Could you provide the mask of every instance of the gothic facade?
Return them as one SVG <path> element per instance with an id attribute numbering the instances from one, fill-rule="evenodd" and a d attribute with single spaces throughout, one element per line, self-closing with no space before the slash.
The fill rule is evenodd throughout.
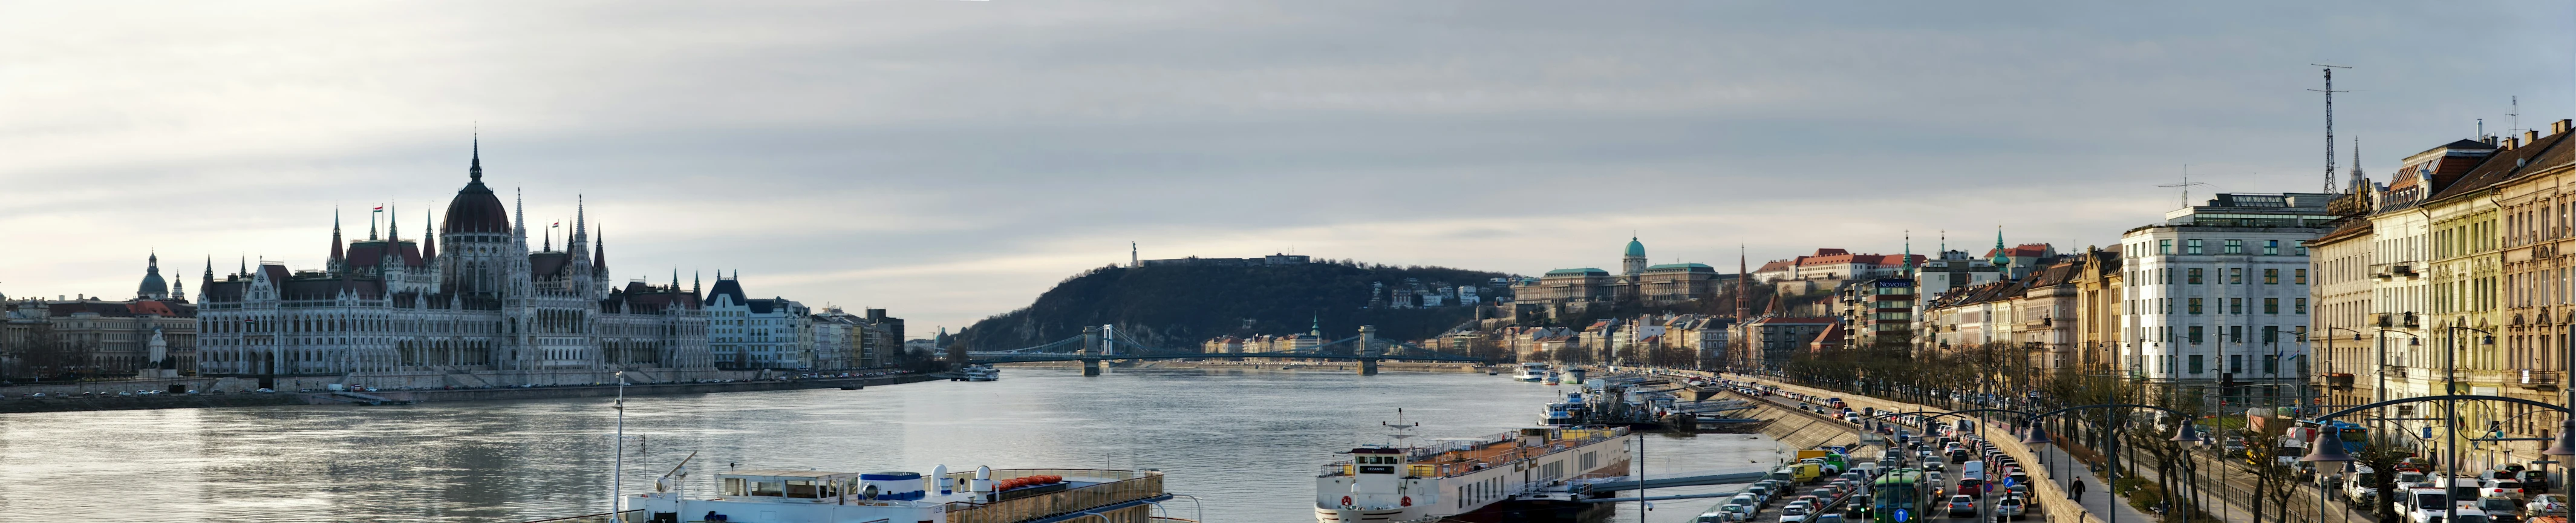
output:
<path id="1" fill-rule="evenodd" d="M 713 368 L 707 345 L 709 322 L 696 291 L 680 289 L 676 275 L 667 287 L 638 282 L 612 286 L 603 241 L 592 236 L 585 214 L 577 213 L 566 248 L 530 250 L 524 213 L 507 210 L 484 182 L 478 146 L 465 184 L 436 224 L 425 224 L 423 239 L 400 239 L 398 220 L 390 221 L 387 234 L 344 243 L 335 219 L 328 265 L 320 270 L 291 271 L 281 263 L 244 264 L 236 273 L 217 278 L 209 260 L 206 279 L 199 285 L 199 372 L 207 375 L 278 376 L 518 373 L 586 374 L 599 372 Z M 645 371 L 639 382 L 678 379 Z"/>

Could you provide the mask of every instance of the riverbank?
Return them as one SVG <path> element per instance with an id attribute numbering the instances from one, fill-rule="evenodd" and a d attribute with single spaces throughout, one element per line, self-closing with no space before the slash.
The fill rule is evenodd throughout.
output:
<path id="1" fill-rule="evenodd" d="M 0 398 L 0 414 L 19 413 L 304 405 L 334 405 L 373 402 L 367 396 L 400 402 L 508 401 L 540 399 L 618 396 L 617 385 L 438 390 L 382 391 L 357 396 L 332 393 L 299 393 L 158 394 L 126 396 L 61 396 Z M 891 376 L 738 381 L 719 383 L 630 384 L 624 387 L 626 396 L 672 395 L 878 386 L 948 379 L 945 374 L 900 374 Z"/>

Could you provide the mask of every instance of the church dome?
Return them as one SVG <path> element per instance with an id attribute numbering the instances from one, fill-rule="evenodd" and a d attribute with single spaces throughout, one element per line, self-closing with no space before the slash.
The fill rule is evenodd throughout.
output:
<path id="1" fill-rule="evenodd" d="M 169 292 L 169 286 L 157 268 L 157 254 L 151 256 L 147 270 L 147 274 L 139 286 L 138 297 L 149 297 L 166 296 Z"/>
<path id="2" fill-rule="evenodd" d="M 1624 255 L 1630 257 L 1641 257 L 1645 256 L 1645 251 L 1643 245 L 1633 236 L 1631 241 L 1627 244 Z"/>
<path id="3" fill-rule="evenodd" d="M 478 143 L 470 171 L 471 180 L 468 185 L 461 189 L 446 210 L 442 231 L 448 233 L 471 232 L 505 233 L 511 230 L 506 209 L 493 192 L 482 183 L 482 170 L 480 164 Z"/>

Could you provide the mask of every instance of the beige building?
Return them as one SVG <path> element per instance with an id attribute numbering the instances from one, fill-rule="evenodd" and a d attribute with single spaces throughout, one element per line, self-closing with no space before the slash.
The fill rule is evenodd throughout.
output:
<path id="1" fill-rule="evenodd" d="M 2526 134 L 2516 140 L 2526 147 L 2545 149 L 2526 156 L 2524 167 L 2494 187 L 2495 230 L 2501 252 L 2498 296 L 2502 304 L 2497 319 L 2501 324 L 2493 346 L 2484 346 L 2488 359 L 2468 376 L 2474 386 L 2490 387 L 2505 396 L 2563 404 L 2571 325 L 2576 323 L 2576 283 L 2570 283 L 2576 263 L 2566 256 L 2576 253 L 2576 184 L 2576 143 L 2560 143 L 2571 130 L 2571 121 L 2561 120 L 2552 125 L 2550 138 Z M 2559 431 L 2558 416 L 2521 405 L 2481 405 L 2479 412 L 2496 421 L 2509 437 L 2534 437 Z M 2514 441 L 2504 444 L 2498 457 L 2501 461 L 2518 462 L 2540 459 L 2537 442 Z"/>

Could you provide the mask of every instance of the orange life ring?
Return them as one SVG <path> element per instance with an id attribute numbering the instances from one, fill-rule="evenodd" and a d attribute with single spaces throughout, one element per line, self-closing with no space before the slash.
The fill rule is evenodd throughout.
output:
<path id="1" fill-rule="evenodd" d="M 1401 498 L 1401 506 L 1407 507 L 1411 506 L 1411 501 L 1409 496 Z"/>
<path id="2" fill-rule="evenodd" d="M 1341 504 L 1344 506 L 1351 506 L 1353 499 L 1349 496 L 1345 496 L 1341 498 Z"/>

